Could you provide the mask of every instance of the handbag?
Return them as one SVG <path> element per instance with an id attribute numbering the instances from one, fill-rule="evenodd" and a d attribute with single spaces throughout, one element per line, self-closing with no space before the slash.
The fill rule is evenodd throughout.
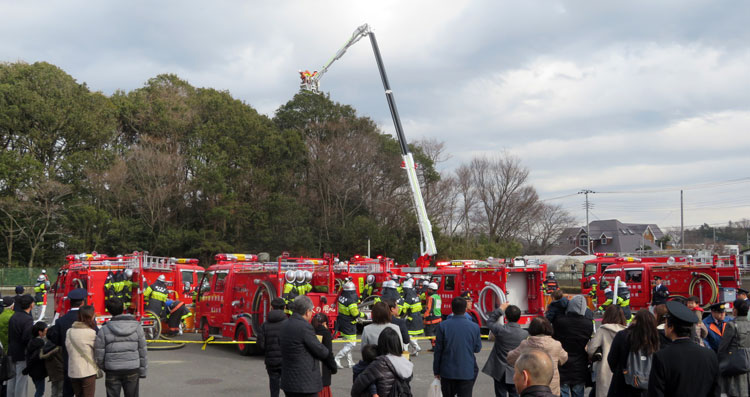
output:
<path id="1" fill-rule="evenodd" d="M 97 368 L 96 379 L 101 379 L 104 375 L 103 371 L 98 367 L 98 366 L 88 355 L 84 354 L 83 350 L 72 340 L 70 340 L 71 344 L 75 349 L 88 363 L 96 368 Z"/>
<path id="2" fill-rule="evenodd" d="M 722 376 L 734 376 L 750 372 L 750 358 L 748 355 L 748 349 L 739 346 L 738 335 L 735 329 L 735 333 L 728 352 L 719 354 L 719 368 Z M 730 326 L 734 327 L 734 323 Z"/>
<path id="3" fill-rule="evenodd" d="M 15 365 L 12 360 L 9 354 L 4 354 L 0 353 L 1 356 L 0 361 L 0 382 L 4 382 L 9 380 L 15 377 Z"/>

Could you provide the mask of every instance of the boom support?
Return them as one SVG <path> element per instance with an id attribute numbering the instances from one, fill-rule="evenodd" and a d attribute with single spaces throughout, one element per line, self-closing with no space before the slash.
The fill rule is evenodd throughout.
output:
<path id="1" fill-rule="evenodd" d="M 409 150 L 396 105 L 394 96 L 388 80 L 384 65 L 375 36 L 366 23 L 357 28 L 350 38 L 324 66 L 320 70 L 313 73 L 305 72 L 300 72 L 302 80 L 301 89 L 309 90 L 313 92 L 319 92 L 319 82 L 321 78 L 335 61 L 341 58 L 349 48 L 365 36 L 369 37 L 384 88 L 385 94 L 393 121 L 400 147 L 417 216 L 421 235 L 421 244 L 420 248 L 422 256 L 434 256 L 437 252 L 432 230 L 432 226 L 427 213 L 416 172 L 416 166 L 412 154 Z"/>

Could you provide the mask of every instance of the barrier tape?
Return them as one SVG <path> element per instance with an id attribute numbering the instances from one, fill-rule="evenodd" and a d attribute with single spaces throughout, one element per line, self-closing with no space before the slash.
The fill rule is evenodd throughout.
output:
<path id="1" fill-rule="evenodd" d="M 165 340 L 161 339 L 157 340 L 146 340 L 147 343 L 157 343 L 180 344 L 202 344 L 201 350 L 205 350 L 208 344 L 256 344 L 256 341 L 217 341 L 213 335 L 206 340 L 202 341 L 171 340 Z M 332 343 L 340 343 L 361 342 L 361 339 L 348 340 L 344 339 L 332 340 Z M 412 340 L 432 340 L 436 338 L 433 336 L 422 336 L 418 337 L 411 337 Z M 488 335 L 481 335 L 481 339 L 488 339 Z"/>

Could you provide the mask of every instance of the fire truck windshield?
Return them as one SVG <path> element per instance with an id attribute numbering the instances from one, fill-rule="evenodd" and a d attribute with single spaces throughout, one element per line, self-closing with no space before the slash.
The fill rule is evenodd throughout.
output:
<path id="1" fill-rule="evenodd" d="M 584 272 L 584 276 L 587 277 L 594 275 L 597 271 L 597 264 L 595 263 L 586 263 L 585 266 Z"/>

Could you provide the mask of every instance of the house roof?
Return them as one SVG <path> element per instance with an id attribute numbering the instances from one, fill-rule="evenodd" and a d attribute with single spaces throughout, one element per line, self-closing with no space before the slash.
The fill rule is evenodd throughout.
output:
<path id="1" fill-rule="evenodd" d="M 627 252 L 635 252 L 643 243 L 643 237 L 647 230 L 650 230 L 653 235 L 655 240 L 664 237 L 664 234 L 656 224 L 645 224 L 623 223 L 615 219 L 608 220 L 597 220 L 589 223 L 589 232 L 593 239 L 600 239 L 602 235 L 610 239 L 607 244 L 595 246 L 595 252 L 618 252 L 622 253 Z M 576 250 L 585 251 L 584 249 L 571 245 L 570 238 L 573 237 L 574 242 L 581 235 L 586 235 L 586 227 L 572 227 L 564 230 L 557 241 L 557 246 L 553 249 L 553 253 L 569 255 Z"/>

